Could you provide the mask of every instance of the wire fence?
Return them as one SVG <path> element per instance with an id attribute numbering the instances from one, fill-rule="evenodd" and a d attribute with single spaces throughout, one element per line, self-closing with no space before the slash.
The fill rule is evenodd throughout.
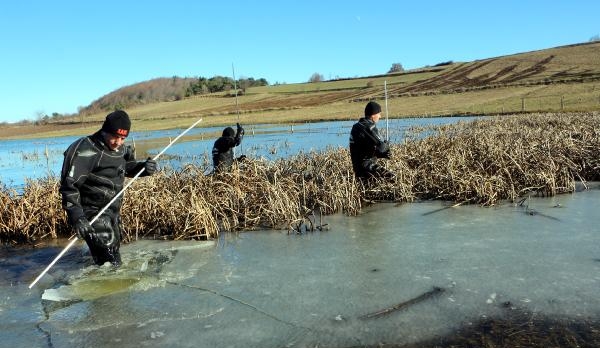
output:
<path id="1" fill-rule="evenodd" d="M 595 95 L 591 94 L 583 95 L 579 94 L 574 96 L 568 95 L 554 95 L 515 97 L 503 100 L 470 105 L 470 113 L 501 113 L 524 112 L 557 112 L 588 111 L 600 109 L 600 93 Z"/>
<path id="2" fill-rule="evenodd" d="M 462 101 L 440 102 L 436 108 L 435 102 L 433 102 L 426 107 L 429 109 L 425 116 L 440 115 L 475 114 L 495 114 L 518 113 L 541 112 L 580 112 L 600 110 L 600 93 L 595 89 L 587 93 L 560 94 L 527 96 L 521 96 L 517 95 L 509 97 L 493 98 L 487 98 L 475 97 L 467 102 Z M 363 102 L 369 100 L 385 100 L 378 95 L 353 100 L 350 102 Z M 416 98 L 427 96 L 425 93 L 420 95 L 406 96 L 396 96 L 392 99 L 398 100 L 403 98 L 410 103 L 410 98 Z"/>

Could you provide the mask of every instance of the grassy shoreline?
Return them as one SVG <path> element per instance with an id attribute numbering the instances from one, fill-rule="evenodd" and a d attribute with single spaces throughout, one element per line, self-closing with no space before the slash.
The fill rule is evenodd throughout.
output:
<path id="1" fill-rule="evenodd" d="M 591 112 L 600 109 L 600 81 L 574 86 L 555 86 L 510 88 L 428 96 L 428 95 L 387 99 L 388 113 L 383 115 L 389 119 L 481 115 L 507 115 L 549 112 Z M 161 130 L 184 129 L 202 117 L 202 121 L 198 127 L 217 127 L 231 126 L 238 122 L 246 126 L 258 124 L 291 124 L 355 120 L 361 117 L 365 103 L 344 101 L 326 105 L 283 108 L 271 110 L 250 110 L 242 108 L 239 113 L 234 110 L 225 111 L 195 110 L 190 106 L 190 111 L 176 113 L 164 110 L 156 105 L 138 107 L 127 110 L 132 119 L 132 129 L 139 132 Z M 0 129 L 0 140 L 44 138 L 67 136 L 80 136 L 93 133 L 101 127 L 105 114 L 98 114 L 89 117 L 81 123 L 74 120 L 37 125 L 6 126 Z M 375 96 L 371 98 L 384 105 L 385 99 Z"/>

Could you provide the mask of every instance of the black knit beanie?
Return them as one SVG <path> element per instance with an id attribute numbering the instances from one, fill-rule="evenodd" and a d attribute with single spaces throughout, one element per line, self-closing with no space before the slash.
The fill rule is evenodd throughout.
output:
<path id="1" fill-rule="evenodd" d="M 365 117 L 371 117 L 371 116 L 381 112 L 381 106 L 377 103 L 373 101 L 371 101 L 366 105 L 364 113 Z"/>
<path id="2" fill-rule="evenodd" d="M 106 120 L 104 122 L 101 130 L 108 133 L 115 135 L 124 137 L 128 136 L 131 124 L 128 114 L 122 110 L 116 110 L 106 116 Z"/>
<path id="3" fill-rule="evenodd" d="M 234 137 L 235 133 L 234 129 L 232 127 L 228 127 L 223 130 L 222 136 L 225 136 Z"/>

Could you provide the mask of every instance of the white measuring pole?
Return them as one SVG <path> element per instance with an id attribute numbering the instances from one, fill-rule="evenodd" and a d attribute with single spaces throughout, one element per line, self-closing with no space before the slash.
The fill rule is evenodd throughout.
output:
<path id="1" fill-rule="evenodd" d="M 122 195 L 127 188 L 144 172 L 145 168 L 142 168 L 113 198 L 110 202 L 103 207 L 90 222 L 90 225 L 94 223 L 119 196 Z M 78 238 L 74 238 L 54 259 L 40 274 L 29 286 L 30 289 L 40 280 L 61 257 L 77 242 Z M 165 147 L 161 152 L 154 156 L 153 160 L 157 160 L 162 154 L 182 136 L 203 120 L 201 118 L 180 134 Z"/>
<path id="2" fill-rule="evenodd" d="M 384 85 L 385 103 L 386 123 L 386 140 L 390 141 L 389 140 L 389 126 L 388 109 L 388 105 L 387 86 L 387 81 L 384 81 Z"/>
<path id="3" fill-rule="evenodd" d="M 235 71 L 233 63 L 232 64 L 232 73 L 234 84 L 235 96 L 235 100 L 237 119 L 237 123 L 241 122 L 240 121 L 240 116 L 238 103 L 237 84 L 235 76 Z M 243 155 L 243 141 L 240 145 L 241 151 Z"/>

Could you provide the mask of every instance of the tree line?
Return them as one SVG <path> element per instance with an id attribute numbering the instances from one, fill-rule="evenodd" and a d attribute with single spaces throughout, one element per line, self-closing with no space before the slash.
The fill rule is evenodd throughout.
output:
<path id="1" fill-rule="evenodd" d="M 241 78 L 234 82 L 232 78 L 217 75 L 211 78 L 199 77 L 196 82 L 190 83 L 185 92 L 185 96 L 187 97 L 191 96 L 232 90 L 236 88 L 240 89 L 242 93 L 245 93 L 247 88 L 259 86 L 267 86 L 268 84 L 267 80 L 263 78 L 256 79 L 252 78 Z"/>
<path id="2" fill-rule="evenodd" d="M 101 97 L 85 107 L 80 107 L 78 111 L 79 115 L 85 115 L 100 112 L 108 112 L 118 109 L 125 109 L 134 106 L 157 102 L 174 101 L 180 100 L 186 97 L 197 95 L 220 92 L 233 90 L 236 86 L 239 92 L 245 93 L 247 88 L 257 86 L 263 86 L 268 85 L 268 81 L 263 78 L 256 79 L 252 78 L 241 78 L 235 81 L 231 77 L 215 76 L 210 78 L 200 77 L 195 78 L 187 77 L 183 78 L 174 76 L 170 78 L 158 78 L 123 87 Z"/>

